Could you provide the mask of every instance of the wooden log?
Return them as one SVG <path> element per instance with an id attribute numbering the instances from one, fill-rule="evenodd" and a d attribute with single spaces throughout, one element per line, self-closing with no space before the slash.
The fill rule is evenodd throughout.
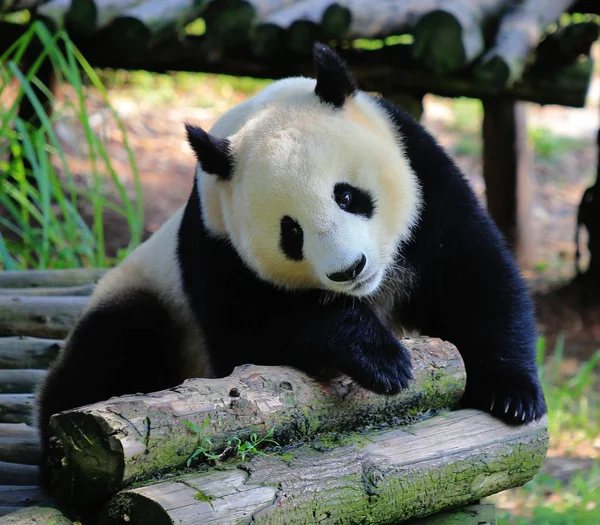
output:
<path id="1" fill-rule="evenodd" d="M 49 498 L 44 494 L 40 487 L 36 486 L 21 486 L 5 485 L 0 487 L 0 507 L 19 507 L 30 506 L 37 503 L 41 503 Z"/>
<path id="2" fill-rule="evenodd" d="M 30 525 L 34 524 L 47 525 L 73 525 L 73 522 L 64 515 L 57 507 L 54 503 L 43 503 L 39 505 L 32 506 L 4 516 L 0 520 L 0 525 Z M 82 522 L 74 522 L 79 524 Z"/>
<path id="3" fill-rule="evenodd" d="M 57 357 L 63 344 L 63 340 L 53 339 L 48 339 L 20 336 L 14 337 L 0 337 L 0 368 L 5 369 L 21 369 L 26 368 L 47 369 L 50 365 Z"/>
<path id="4" fill-rule="evenodd" d="M 34 270 L 12 271 L 0 271 L 0 288 L 54 287 L 87 285 L 96 283 L 109 270 L 100 268 L 98 269 L 76 269 L 54 270 Z"/>
<path id="5" fill-rule="evenodd" d="M 0 462 L 18 463 L 30 465 L 39 465 L 40 461 L 40 444 L 39 435 L 35 427 L 22 423 L 0 423 Z"/>
<path id="6" fill-rule="evenodd" d="M 0 462 L 0 485 L 7 485 L 30 486 L 37 485 L 39 478 L 39 468 L 38 466 L 5 462 Z"/>
<path id="7" fill-rule="evenodd" d="M 33 412 L 35 400 L 35 395 L 33 394 L 19 393 L 21 394 L 0 394 L 0 423 L 29 423 Z"/>
<path id="8" fill-rule="evenodd" d="M 324 34 L 332 38 L 339 39 L 343 38 L 350 25 L 352 18 L 351 10 L 347 7 L 336 2 L 329 5 L 323 12 L 321 19 L 321 26 L 322 24 Z"/>
<path id="9" fill-rule="evenodd" d="M 332 4 L 334 0 L 302 0 L 262 17 L 256 25 L 252 42 L 253 53 L 263 58 L 271 56 L 277 53 L 283 53 L 288 49 L 299 55 L 308 56 L 312 50 L 312 45 L 320 34 L 319 25 L 326 9 Z"/>
<path id="10" fill-rule="evenodd" d="M 437 74 L 443 75 L 463 68 L 472 62 L 482 54 L 485 48 L 484 25 L 490 18 L 499 16 L 507 4 L 504 0 L 479 0 L 475 1 L 451 0 L 423 15 L 417 23 L 414 30 L 414 43 L 413 50 L 415 58 Z"/>
<path id="11" fill-rule="evenodd" d="M 239 523 L 271 524 L 286 523 L 400 523 L 471 502 L 506 489 L 522 485 L 532 479 L 542 465 L 548 446 L 547 420 L 524 426 L 508 426 L 488 414 L 473 410 L 461 410 L 417 423 L 410 427 L 367 433 L 360 442 L 317 451 L 307 446 L 291 450 L 283 457 L 273 454 L 254 458 L 240 470 L 233 465 L 221 471 L 211 471 L 121 492 L 110 501 L 100 519 L 101 525 L 113 525 L 129 522 L 149 525 Z"/>
<path id="12" fill-rule="evenodd" d="M 556 21 L 562 13 L 568 11 L 574 0 L 524 0 L 518 4 L 515 4 L 509 13 L 503 16 L 496 33 L 494 45 L 483 57 L 475 69 L 475 75 L 477 79 L 499 89 L 506 85 L 510 85 L 520 79 L 525 68 L 527 59 L 532 53 L 540 41 L 544 32 L 549 24 Z"/>
<path id="13" fill-rule="evenodd" d="M 347 8 L 351 14 L 351 20 L 349 26 L 344 34 L 344 38 L 350 40 L 361 38 L 383 38 L 412 31 L 422 16 L 445 4 L 448 0 L 404 0 L 400 2 L 393 0 L 381 0 L 375 3 L 362 0 L 337 0 L 338 4 Z"/>
<path id="14" fill-rule="evenodd" d="M 0 369 L 0 393 L 29 393 L 34 392 L 37 386 L 46 375 L 46 370 L 40 369 L 12 369 L 4 370 Z"/>
<path id="15" fill-rule="evenodd" d="M 6 296 L 0 295 L 0 335 L 19 335 L 23 334 L 43 338 L 62 338 L 66 337 L 75 324 L 79 316 L 89 301 L 89 297 L 83 296 Z"/>
<path id="16" fill-rule="evenodd" d="M 224 50 L 233 47 L 250 41 L 250 32 L 253 26 L 255 15 L 255 11 L 251 4 L 245 0 L 219 0 L 210 2 L 202 14 L 206 24 L 206 39 L 218 43 Z"/>
<path id="17" fill-rule="evenodd" d="M 496 514 L 496 506 L 493 504 L 474 504 L 463 506 L 455 509 L 444 511 L 432 516 L 411 521 L 411 525 L 497 525 Z"/>
<path id="18" fill-rule="evenodd" d="M 532 178 L 533 153 L 526 134 L 526 116 L 522 104 L 499 98 L 482 98 L 484 113 L 482 130 L 483 134 L 483 175 L 486 186 L 487 209 L 514 251 L 520 263 L 525 267 L 533 265 L 532 213 L 533 209 L 532 200 L 535 184 Z"/>
<path id="19" fill-rule="evenodd" d="M 49 296 L 88 296 L 92 294 L 95 288 L 96 284 L 87 284 L 83 285 L 73 286 L 49 287 L 14 288 L 0 288 L 0 295 L 8 295 L 19 296 L 26 295 Z"/>
<path id="20" fill-rule="evenodd" d="M 264 433 L 273 426 L 275 439 L 282 444 L 312 438 L 318 433 L 349 428 L 356 429 L 370 425 L 413 421 L 439 410 L 455 407 L 464 389 L 465 375 L 462 359 L 454 346 L 434 338 L 404 339 L 412 358 L 415 378 L 410 388 L 393 397 L 381 396 L 360 388 L 345 376 L 323 384 L 290 367 L 245 366 L 236 368 L 233 374 L 227 378 L 187 380 L 180 387 L 147 395 L 129 395 L 54 415 L 50 421 L 50 471 L 55 492 L 62 501 L 84 504 L 101 501 L 132 480 L 144 479 L 160 470 L 182 468 L 195 449 L 194 433 L 185 425 L 186 420 L 200 427 L 208 417 L 211 423 L 203 430 L 219 452 L 225 449 L 227 439 L 233 435 L 243 438 L 253 432 Z"/>

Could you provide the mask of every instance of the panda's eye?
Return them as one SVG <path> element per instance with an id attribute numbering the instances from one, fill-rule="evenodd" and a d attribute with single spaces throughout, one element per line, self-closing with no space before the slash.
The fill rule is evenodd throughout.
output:
<path id="1" fill-rule="evenodd" d="M 333 193 L 333 197 L 339 208 L 349 213 L 364 216 L 362 217 L 371 218 L 375 210 L 375 204 L 373 196 L 370 192 L 347 183 L 342 182 L 335 185 Z"/>
<path id="2" fill-rule="evenodd" d="M 284 254 L 291 260 L 299 261 L 303 259 L 303 232 L 302 228 L 298 222 L 289 216 L 285 216 L 281 218 L 280 227 L 280 246 Z"/>
<path id="3" fill-rule="evenodd" d="M 336 195 L 336 201 L 340 207 L 340 208 L 345 209 L 351 204 L 352 200 L 352 194 L 350 191 L 346 191 L 338 195 Z"/>

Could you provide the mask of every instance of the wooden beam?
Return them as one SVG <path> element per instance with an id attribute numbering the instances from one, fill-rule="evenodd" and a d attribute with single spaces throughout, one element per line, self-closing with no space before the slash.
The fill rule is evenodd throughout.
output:
<path id="1" fill-rule="evenodd" d="M 287 523 L 349 523 L 396 524 L 476 501 L 491 494 L 526 483 L 536 474 L 543 462 L 548 444 L 547 420 L 524 426 L 509 426 L 485 413 L 473 410 L 461 410 L 420 422 L 407 428 L 398 427 L 385 431 L 366 433 L 359 442 L 317 451 L 307 446 L 287 450 L 284 457 L 277 454 L 256 457 L 245 464 L 225 466 L 221 471 L 211 471 L 121 492 L 110 501 L 101 517 L 104 524 L 141 523 L 148 525 L 240 523 L 266 524 Z"/>

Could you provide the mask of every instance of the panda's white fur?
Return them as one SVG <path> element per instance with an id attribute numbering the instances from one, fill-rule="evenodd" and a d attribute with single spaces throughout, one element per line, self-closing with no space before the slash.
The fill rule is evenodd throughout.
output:
<path id="1" fill-rule="evenodd" d="M 409 238 L 420 209 L 420 194 L 418 182 L 404 154 L 401 140 L 383 110 L 367 95 L 358 92 L 340 111 L 327 108 L 314 95 L 315 79 L 297 77 L 278 81 L 229 111 L 216 122 L 211 130 L 213 136 L 229 138 L 233 157 L 237 159 L 231 182 L 223 182 L 199 168 L 197 174 L 205 224 L 213 233 L 230 239 L 247 264 L 264 279 L 286 288 L 318 287 L 356 295 L 367 295 L 378 288 L 393 260 L 399 244 Z M 371 191 L 375 198 L 377 212 L 372 219 L 346 213 L 337 206 L 330 195 L 334 184 L 343 180 Z M 287 259 L 279 247 L 279 218 L 286 214 L 294 216 L 303 227 L 305 258 L 299 262 Z M 362 253 L 367 254 L 367 264 L 362 273 L 366 284 L 332 282 L 326 275 L 347 268 Z"/>

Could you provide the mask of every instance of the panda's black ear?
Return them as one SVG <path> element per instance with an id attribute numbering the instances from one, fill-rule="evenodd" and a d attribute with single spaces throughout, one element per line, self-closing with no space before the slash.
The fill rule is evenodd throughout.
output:
<path id="1" fill-rule="evenodd" d="M 346 64 L 336 52 L 328 46 L 322 43 L 316 42 L 313 47 L 313 56 L 316 69 L 316 81 L 315 93 L 320 99 L 324 103 L 330 104 L 337 108 L 341 108 L 348 97 L 353 95 L 357 89 L 357 84 L 355 78 L 348 69 Z"/>
<path id="2" fill-rule="evenodd" d="M 196 157 L 204 171 L 209 174 L 214 175 L 224 180 L 231 179 L 233 171 L 233 157 L 231 153 L 229 140 L 215 137 L 211 135 L 199 127 L 185 123 L 188 141 L 194 152 Z"/>

